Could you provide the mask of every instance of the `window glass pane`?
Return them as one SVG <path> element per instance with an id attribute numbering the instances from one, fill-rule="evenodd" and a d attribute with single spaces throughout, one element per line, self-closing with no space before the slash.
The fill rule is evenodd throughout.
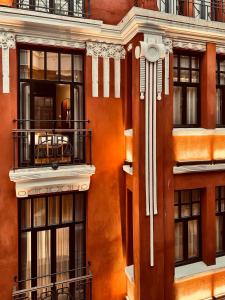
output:
<path id="1" fill-rule="evenodd" d="M 69 278 L 69 275 L 67 271 L 69 270 L 69 228 L 67 227 L 63 228 L 60 228 L 56 230 L 56 272 L 59 273 L 65 272 L 67 273 L 59 274 L 57 276 L 57 281 L 64 280 Z"/>
<path id="2" fill-rule="evenodd" d="M 62 223 L 69 222 L 73 221 L 73 194 L 68 194 L 66 195 L 62 195 Z"/>
<path id="3" fill-rule="evenodd" d="M 195 216 L 200 215 L 200 203 L 193 203 L 192 206 L 192 215 Z"/>
<path id="4" fill-rule="evenodd" d="M 180 67 L 183 68 L 189 68 L 190 66 L 190 57 L 188 56 L 180 56 Z"/>
<path id="5" fill-rule="evenodd" d="M 174 93 L 173 110 L 173 121 L 174 125 L 181 125 L 182 123 L 182 88 L 180 87 L 174 86 Z"/>
<path id="6" fill-rule="evenodd" d="M 192 68 L 197 69 L 199 68 L 199 58 L 196 57 L 192 57 Z"/>
<path id="7" fill-rule="evenodd" d="M 216 212 L 219 212 L 220 211 L 219 206 L 219 200 L 216 200 Z"/>
<path id="8" fill-rule="evenodd" d="M 176 82 L 178 81 L 178 69 L 174 69 L 173 76 L 173 81 Z"/>
<path id="9" fill-rule="evenodd" d="M 177 219 L 179 218 L 179 208 L 180 207 L 176 206 L 174 208 L 174 218 Z"/>
<path id="10" fill-rule="evenodd" d="M 39 277 L 44 276 L 46 277 L 40 278 L 37 281 L 37 285 L 39 286 L 47 284 L 51 282 L 51 278 L 49 276 L 45 276 L 46 275 L 51 274 L 51 235 L 50 230 L 45 230 L 47 231 L 41 231 L 37 232 L 37 277 Z"/>
<path id="11" fill-rule="evenodd" d="M 225 200 L 221 200 L 221 212 L 224 212 L 225 210 Z"/>
<path id="12" fill-rule="evenodd" d="M 45 226 L 46 220 L 46 215 L 45 202 L 45 198 L 35 198 L 37 199 L 33 199 L 33 203 L 34 217 L 34 227 L 41 226 Z"/>
<path id="13" fill-rule="evenodd" d="M 176 192 L 176 190 L 174 196 L 175 194 L 175 204 L 178 204 L 179 200 L 179 192 Z"/>
<path id="14" fill-rule="evenodd" d="M 181 68 L 180 73 L 180 81 L 183 82 L 189 82 L 190 80 L 190 71 L 188 70 L 182 70 Z"/>
<path id="15" fill-rule="evenodd" d="M 187 124 L 196 124 L 198 123 L 197 116 L 197 88 L 193 87 L 187 87 Z"/>
<path id="16" fill-rule="evenodd" d="M 216 252 L 220 252 L 223 251 L 223 233 L 224 235 L 223 230 L 223 216 L 217 216 L 216 219 Z"/>
<path id="17" fill-rule="evenodd" d="M 73 59 L 74 63 L 74 81 L 77 82 L 83 82 L 83 57 L 80 55 L 74 55 Z"/>
<path id="18" fill-rule="evenodd" d="M 216 187 L 216 199 L 219 199 L 220 195 L 220 191 L 219 187 Z"/>
<path id="19" fill-rule="evenodd" d="M 220 71 L 225 71 L 225 60 L 221 60 L 223 61 L 220 61 Z"/>
<path id="20" fill-rule="evenodd" d="M 174 67 L 178 67 L 178 59 L 177 55 L 174 55 L 174 62 L 173 60 Z"/>
<path id="21" fill-rule="evenodd" d="M 32 78 L 35 79 L 44 79 L 44 52 L 42 51 L 32 51 Z"/>
<path id="22" fill-rule="evenodd" d="M 30 50 L 20 49 L 20 78 L 23 79 L 29 79 L 30 77 Z"/>
<path id="23" fill-rule="evenodd" d="M 71 81 L 72 79 L 72 56 L 69 54 L 61 54 L 61 80 Z"/>
<path id="24" fill-rule="evenodd" d="M 183 224 L 181 223 L 175 223 L 175 261 L 178 262 L 183 260 Z"/>
<path id="25" fill-rule="evenodd" d="M 21 201 L 21 228 L 23 229 L 32 227 L 31 226 L 31 199 L 26 199 Z"/>
<path id="26" fill-rule="evenodd" d="M 58 53 L 47 52 L 47 79 L 52 80 L 58 80 L 58 74 L 59 76 L 58 69 Z"/>
<path id="27" fill-rule="evenodd" d="M 59 222 L 59 196 L 52 196 L 48 198 L 48 220 L 49 224 L 58 224 Z"/>
<path id="28" fill-rule="evenodd" d="M 22 233 L 21 234 L 21 254 L 22 252 L 21 261 L 21 279 L 23 280 L 27 280 L 31 278 L 31 233 L 29 232 L 24 232 Z M 30 288 L 31 286 L 31 282 L 29 281 L 22 283 L 22 287 L 23 289 Z"/>
<path id="29" fill-rule="evenodd" d="M 223 85 L 225 84 L 225 73 L 220 73 L 220 84 Z"/>
<path id="30" fill-rule="evenodd" d="M 223 186 L 221 186 L 220 189 L 220 197 L 223 199 L 225 199 L 225 187 Z"/>
<path id="31" fill-rule="evenodd" d="M 82 224 L 79 224 L 75 225 L 75 265 L 77 269 L 83 268 L 85 264 L 85 260 L 84 243 L 84 235 L 85 237 L 84 225 Z M 84 275 L 82 274 L 75 274 L 78 276 Z"/>
<path id="32" fill-rule="evenodd" d="M 185 190 L 181 192 L 181 204 L 189 204 L 190 202 L 191 195 L 191 191 L 187 190 Z"/>
<path id="33" fill-rule="evenodd" d="M 189 258 L 196 257 L 199 255 L 198 235 L 198 222 L 197 220 L 193 220 L 188 222 L 188 256 Z"/>
<path id="34" fill-rule="evenodd" d="M 192 190 L 192 202 L 198 202 L 196 201 L 200 202 L 201 192 L 200 190 Z"/>
<path id="35" fill-rule="evenodd" d="M 192 82 L 195 83 L 199 83 L 199 72 L 197 71 L 192 71 Z"/>
<path id="36" fill-rule="evenodd" d="M 216 113 L 217 119 L 216 121 L 218 125 L 221 125 L 222 123 L 222 92 L 220 88 L 217 88 L 216 93 L 216 102 L 217 100 L 216 104 L 217 102 L 216 106 L 217 104 L 216 109 L 217 109 Z"/>
<path id="37" fill-rule="evenodd" d="M 181 216 L 182 218 L 189 217 L 191 215 L 190 206 L 191 205 L 182 205 L 181 210 Z"/>
<path id="38" fill-rule="evenodd" d="M 78 194 L 75 194 L 75 220 L 76 222 L 80 222 L 85 220 L 85 199 L 84 194 L 80 193 L 76 193 Z"/>

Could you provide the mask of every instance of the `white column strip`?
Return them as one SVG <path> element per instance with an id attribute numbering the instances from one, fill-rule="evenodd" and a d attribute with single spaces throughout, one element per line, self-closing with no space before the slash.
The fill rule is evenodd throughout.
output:
<path id="1" fill-rule="evenodd" d="M 3 89 L 3 93 L 9 93 L 10 89 L 9 69 L 9 48 L 7 47 L 2 47 L 2 71 Z"/>
<path id="2" fill-rule="evenodd" d="M 149 133 L 150 131 L 149 138 L 149 166 L 150 187 L 149 208 L 150 206 L 150 266 L 154 266 L 154 214 L 153 209 L 154 211 L 153 202 L 153 172 L 152 159 L 153 155 L 152 151 L 153 141 L 152 133 L 153 133 L 152 119 L 153 111 L 152 107 L 153 97 L 153 90 L 154 90 L 153 86 L 154 82 L 153 75 L 154 69 L 153 71 L 154 65 L 155 64 L 151 63 L 150 64 L 150 71 L 149 82 L 150 88 L 149 107 L 150 107 L 149 112 Z"/>
<path id="3" fill-rule="evenodd" d="M 103 80 L 104 84 L 104 89 L 103 91 L 104 97 L 109 97 L 109 93 L 110 79 L 110 69 L 109 58 L 104 58 L 103 61 L 103 68 L 104 76 Z"/>
<path id="4" fill-rule="evenodd" d="M 121 76 L 121 68 L 120 64 L 121 62 L 119 58 L 115 58 L 114 61 L 114 86 L 115 92 L 114 90 L 115 96 L 115 98 L 120 98 L 120 92 Z"/>
<path id="5" fill-rule="evenodd" d="M 146 84 L 145 103 L 145 147 L 146 147 L 145 152 L 145 174 L 146 194 L 146 215 L 149 216 L 150 212 L 149 204 L 150 204 L 149 200 L 150 196 L 149 191 L 149 63 L 150 62 L 146 61 Z"/>
<path id="6" fill-rule="evenodd" d="M 154 214 L 156 214 L 158 213 L 157 206 L 157 164 L 156 141 L 157 137 L 156 132 L 156 110 L 157 92 L 157 73 L 156 71 L 157 67 L 157 63 L 154 63 L 154 79 L 153 103 L 153 135 L 152 133 L 153 139 L 153 188 L 154 192 L 153 196 L 154 206 Z"/>
<path id="7" fill-rule="evenodd" d="M 146 80 L 145 76 L 147 76 L 146 73 L 146 69 L 145 64 L 147 63 L 145 58 L 143 57 L 141 57 L 140 60 L 140 99 L 143 100 L 144 100 L 144 95 L 146 91 Z"/>
<path id="8" fill-rule="evenodd" d="M 92 56 L 92 96 L 94 97 L 98 97 L 99 93 L 98 95 L 98 57 L 96 56 Z"/>
<path id="9" fill-rule="evenodd" d="M 165 95 L 169 95 L 169 58 L 170 56 L 169 51 L 166 51 L 165 60 Z"/>

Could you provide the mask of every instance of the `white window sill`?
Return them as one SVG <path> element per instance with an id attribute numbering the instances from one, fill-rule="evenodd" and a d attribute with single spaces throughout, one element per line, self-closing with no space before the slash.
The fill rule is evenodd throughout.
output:
<path id="1" fill-rule="evenodd" d="M 125 273 L 130 282 L 133 283 L 134 281 L 134 265 L 129 265 L 131 266 L 126 266 L 125 269 Z"/>
<path id="2" fill-rule="evenodd" d="M 203 262 L 199 262 L 191 264 L 178 267 L 175 268 L 175 280 L 183 279 L 187 277 L 190 277 L 194 275 L 199 275 L 199 274 L 211 271 L 220 269 L 225 268 L 225 256 L 220 257 L 216 258 L 216 264 L 214 265 L 208 266 Z"/>

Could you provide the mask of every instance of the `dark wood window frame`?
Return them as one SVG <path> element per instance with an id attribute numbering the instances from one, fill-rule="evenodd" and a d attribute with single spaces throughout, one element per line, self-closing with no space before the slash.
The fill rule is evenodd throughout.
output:
<path id="1" fill-rule="evenodd" d="M 225 196 L 222 196 L 221 189 L 225 187 L 218 186 L 220 187 L 216 187 L 216 218 L 219 217 L 221 217 L 223 221 L 223 226 L 222 243 L 222 248 L 224 248 L 220 251 L 217 251 L 216 254 L 216 256 L 224 256 L 225 254 Z M 224 203 L 224 207 L 222 210 L 222 200 Z"/>
<path id="2" fill-rule="evenodd" d="M 173 66 L 174 72 L 177 71 L 177 78 L 176 82 L 174 79 L 174 86 L 183 88 L 182 89 L 182 109 L 181 124 L 174 124 L 174 127 L 177 128 L 194 127 L 192 128 L 199 127 L 200 125 L 200 112 L 201 108 L 200 89 L 200 55 L 198 54 L 189 53 L 175 52 L 174 56 L 178 57 L 177 58 L 177 66 Z M 190 88 L 188 87 L 193 87 L 197 88 L 197 123 L 195 124 L 187 124 L 187 88 Z M 189 59 L 189 65 L 186 69 L 186 67 L 181 67 L 181 62 L 180 64 L 181 56 L 188 57 Z M 185 82 L 180 80 L 181 78 L 181 71 L 183 70 L 189 72 L 189 81 Z M 199 67 L 197 68 L 193 68 L 192 65 L 192 57 L 198 59 L 199 61 Z M 198 82 L 193 82 L 192 77 L 192 72 L 198 72 L 198 76 L 199 80 Z"/>
<path id="3" fill-rule="evenodd" d="M 28 45 L 19 45 L 17 54 L 18 64 L 18 92 L 17 100 L 18 114 L 18 119 L 23 119 L 23 115 L 24 113 L 22 109 L 23 105 L 21 97 L 21 91 L 23 94 L 23 90 L 25 86 L 29 86 L 30 90 L 30 94 L 32 94 L 34 84 L 49 84 L 53 85 L 62 84 L 66 84 L 70 86 L 71 106 L 71 119 L 74 119 L 74 100 L 75 90 L 79 91 L 79 89 L 82 89 L 82 115 L 81 119 L 84 120 L 85 112 L 85 107 L 84 74 L 84 55 L 83 51 L 67 49 L 60 49 L 52 47 L 47 47 Z M 33 78 L 33 57 L 32 53 L 36 51 L 40 51 L 44 53 L 44 75 L 42 79 L 37 79 Z M 47 53 L 56 53 L 58 56 L 58 78 L 53 80 L 47 78 Z M 62 78 L 61 71 L 61 55 L 66 54 L 71 55 L 71 80 L 66 80 Z M 20 72 L 21 60 L 20 55 L 20 51 L 24 51 L 22 50 L 30 51 L 29 60 L 29 65 L 30 69 L 28 78 L 22 78 Z M 82 56 L 82 76 L 80 80 L 76 81 L 74 74 L 75 68 L 74 70 L 75 65 L 74 61 L 76 55 Z M 23 167 L 23 162 L 20 158 L 21 146 L 19 146 L 19 165 Z M 79 123 L 79 129 L 85 129 L 85 123 Z M 83 161 L 85 161 L 85 145 L 83 145 L 83 157 L 84 155 Z M 54 130 L 55 124 L 51 122 L 49 123 Z M 23 128 L 25 123 L 19 124 L 21 130 Z M 32 102 L 31 104 L 31 113 L 34 111 Z M 31 152 L 31 161 L 34 161 L 33 155 Z M 31 129 L 33 124 L 35 123 L 31 123 Z M 54 113 L 55 115 L 55 108 Z"/>
<path id="4" fill-rule="evenodd" d="M 31 281 L 32 286 L 37 286 L 37 233 L 43 231 L 49 230 L 51 233 L 51 245 L 56 245 L 56 230 L 62 228 L 69 228 L 69 255 L 70 259 L 69 264 L 69 269 L 72 270 L 76 269 L 75 260 L 75 234 L 76 232 L 75 227 L 78 225 L 82 225 L 84 229 L 83 236 L 83 251 L 83 266 L 85 269 L 86 263 L 86 192 L 65 193 L 34 196 L 28 198 L 24 198 L 18 199 L 18 225 L 19 229 L 18 242 L 18 248 L 19 257 L 18 264 L 19 276 L 19 280 L 23 280 L 22 275 L 22 250 L 22 234 L 29 232 L 31 233 L 31 274 L 32 282 Z M 39 198 L 45 198 L 45 226 L 34 226 L 34 201 Z M 59 222 L 55 224 L 49 224 L 48 218 L 49 200 L 51 196 L 59 196 Z M 62 195 L 69 195 L 67 194 L 73 195 L 73 200 L 72 221 L 62 222 Z M 31 211 L 30 226 L 26 227 L 22 226 L 22 201 L 31 201 L 30 207 Z M 56 282 L 56 249 L 53 247 L 51 247 L 51 266 L 52 282 Z M 76 216 L 76 195 L 82 196 L 83 208 L 83 213 L 82 220 L 77 221 Z M 69 276 L 75 276 L 71 272 Z"/>
<path id="5" fill-rule="evenodd" d="M 219 125 L 218 121 L 216 127 L 225 127 L 225 70 L 223 71 L 221 71 L 220 65 L 221 61 L 225 61 L 225 57 L 223 56 L 217 56 L 217 60 L 216 62 L 217 66 L 216 73 L 216 80 L 217 84 L 216 87 L 218 91 L 219 89 L 222 96 L 221 118 L 221 122 Z M 221 77 L 222 73 L 224 77 L 224 84 L 221 83 Z"/>
<path id="6" fill-rule="evenodd" d="M 183 248 L 183 259 L 176 262 L 175 260 L 175 266 L 179 266 L 188 264 L 196 262 L 201 260 L 202 255 L 201 230 L 201 202 L 202 190 L 200 189 L 195 189 L 193 190 L 177 190 L 176 189 L 175 194 L 177 193 L 177 197 L 178 201 L 174 203 L 174 209 L 177 210 L 177 216 L 175 212 L 175 224 L 179 224 L 178 223 L 182 224 L 182 234 L 183 238 L 182 242 Z M 195 220 L 196 220 L 198 224 L 198 229 L 197 227 L 198 233 L 198 246 L 197 244 L 198 252 L 198 256 L 189 258 L 188 255 L 188 222 Z M 190 201 L 188 204 L 184 203 L 182 203 L 181 198 L 182 191 L 183 192 L 189 193 Z M 189 206 L 190 216 L 184 217 L 182 215 L 182 205 Z M 194 204 L 199 202 L 200 206 L 200 210 L 198 215 L 194 215 L 193 212 L 193 204 Z M 200 194 L 200 200 L 196 201 L 197 200 L 193 200 L 193 191 L 198 191 Z"/>

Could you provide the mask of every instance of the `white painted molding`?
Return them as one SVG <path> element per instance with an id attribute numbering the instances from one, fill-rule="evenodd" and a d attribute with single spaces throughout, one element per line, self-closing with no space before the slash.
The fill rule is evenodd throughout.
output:
<path id="1" fill-rule="evenodd" d="M 126 266 L 125 269 L 125 273 L 127 277 L 130 282 L 130 283 L 134 283 L 134 265 L 129 265 L 131 266 Z"/>
<path id="2" fill-rule="evenodd" d="M 223 130 L 214 129 L 196 128 L 174 128 L 173 131 L 173 136 L 205 136 L 212 135 L 216 133 L 219 134 L 219 133 L 222 134 L 225 130 L 221 128 Z"/>
<path id="3" fill-rule="evenodd" d="M 57 170 L 53 170 L 51 167 L 35 168 L 26 169 L 12 170 L 8 173 L 11 181 L 15 182 L 16 186 L 16 195 L 18 198 L 27 197 L 30 195 L 34 195 L 50 193 L 70 191 L 78 190 L 79 191 L 85 191 L 89 189 L 90 183 L 90 178 L 95 172 L 95 166 L 83 165 L 76 166 L 70 165 L 72 166 L 60 166 Z"/>
<path id="4" fill-rule="evenodd" d="M 85 42 L 71 41 L 68 39 L 54 39 L 50 37 L 49 38 L 39 37 L 31 35 L 18 35 L 16 39 L 18 43 L 32 44 L 37 45 L 43 45 L 50 46 L 63 47 L 77 49 L 84 49 L 86 48 L 86 44 Z"/>
<path id="5" fill-rule="evenodd" d="M 173 169 L 173 174 L 178 174 L 193 173 L 204 172 L 221 171 L 225 171 L 225 164 L 221 164 L 219 163 L 217 164 L 206 164 L 192 165 L 174 166 Z"/>
<path id="6" fill-rule="evenodd" d="M 130 43 L 127 48 L 127 51 L 131 52 L 129 51 L 131 51 L 133 47 L 132 43 Z"/>
<path id="7" fill-rule="evenodd" d="M 98 69 L 98 57 L 94 56 L 92 56 L 92 96 L 94 97 L 98 97 L 99 93 L 98 92 L 98 76 L 99 78 L 98 72 L 99 74 Z"/>
<path id="8" fill-rule="evenodd" d="M 104 43 L 94 42 L 87 42 L 87 56 L 91 56 L 95 58 L 102 57 L 103 59 L 103 70 L 104 76 L 103 81 L 104 97 L 109 97 L 110 77 L 110 65 L 109 60 L 110 58 L 114 59 L 114 67 L 115 71 L 114 80 L 115 84 L 114 97 L 116 98 L 120 98 L 121 73 L 120 60 L 125 58 L 126 53 L 125 48 L 121 45 L 117 45 Z M 93 84 L 92 89 L 92 93 L 93 97 L 98 97 L 96 79 L 95 77 L 98 71 L 98 66 L 96 58 L 95 61 L 92 58 L 92 82 Z"/>
<path id="9" fill-rule="evenodd" d="M 9 70 L 10 68 L 9 63 L 10 65 L 9 56 L 9 49 L 11 48 L 15 48 L 15 35 L 11 32 L 3 31 L 1 32 L 0 33 L 0 46 L 2 49 L 2 77 L 3 93 L 9 93 L 10 91 L 10 77 Z"/>
<path id="10" fill-rule="evenodd" d="M 126 53 L 125 48 L 121 45 L 117 45 L 98 42 L 88 42 L 86 43 L 87 51 L 87 55 L 89 56 L 93 56 L 107 58 L 114 58 L 125 59 L 125 55 Z"/>
<path id="11" fill-rule="evenodd" d="M 104 77 L 103 80 L 104 85 L 103 88 L 103 93 L 104 97 L 109 97 L 109 93 L 110 93 L 109 89 L 110 85 L 110 67 L 109 58 L 106 57 L 106 59 L 104 56 L 103 61 L 103 74 L 104 72 L 103 77 Z"/>
<path id="12" fill-rule="evenodd" d="M 124 135 L 127 137 L 132 137 L 133 135 L 133 129 L 127 129 L 125 130 L 124 131 Z"/>
<path id="13" fill-rule="evenodd" d="M 117 59 L 114 59 L 114 86 L 115 92 L 114 90 L 115 96 L 115 98 L 120 98 L 121 94 L 120 87 L 121 89 L 121 62 L 119 58 L 115 58 Z"/>
<path id="14" fill-rule="evenodd" d="M 201 52 L 205 52 L 206 50 L 206 43 L 204 42 L 205 43 L 200 43 L 192 41 L 184 41 L 180 40 L 178 41 L 174 40 L 173 43 L 173 47 L 176 48 L 188 50 L 198 51 Z"/>
<path id="15" fill-rule="evenodd" d="M 133 167 L 132 167 L 128 165 L 123 165 L 123 171 L 130 175 L 133 175 Z"/>

